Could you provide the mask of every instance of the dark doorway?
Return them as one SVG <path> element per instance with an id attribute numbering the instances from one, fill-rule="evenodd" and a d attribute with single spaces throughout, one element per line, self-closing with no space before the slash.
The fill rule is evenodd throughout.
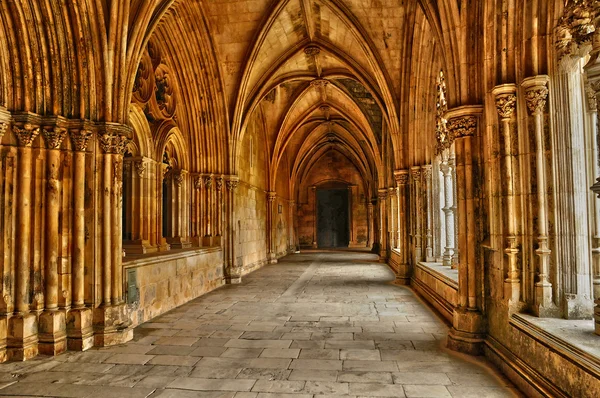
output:
<path id="1" fill-rule="evenodd" d="M 349 202 L 348 189 L 327 189 L 327 190 L 317 190 L 317 201 L 318 205 L 317 210 L 317 241 L 319 248 L 327 248 L 348 247 L 349 243 Z"/>

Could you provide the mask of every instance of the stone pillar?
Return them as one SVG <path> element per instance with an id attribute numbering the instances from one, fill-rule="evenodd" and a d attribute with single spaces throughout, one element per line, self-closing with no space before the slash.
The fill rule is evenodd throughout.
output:
<path id="1" fill-rule="evenodd" d="M 538 257 L 538 280 L 535 285 L 535 299 L 534 312 L 539 316 L 556 316 L 556 309 L 553 302 L 552 291 L 552 285 L 549 278 L 550 268 L 550 257 L 551 253 L 548 241 L 548 215 L 546 185 L 546 173 L 544 131 L 544 111 L 548 94 L 547 84 L 549 80 L 548 76 L 538 76 L 523 80 L 522 86 L 525 91 L 525 97 L 529 111 L 534 120 L 534 134 L 536 146 L 535 156 L 536 160 L 537 206 L 537 217 L 538 247 L 535 252 Z"/>
<path id="2" fill-rule="evenodd" d="M 370 200 L 366 199 L 367 203 L 366 202 L 367 212 L 367 247 L 369 248 L 373 248 L 374 241 L 373 210 L 373 205 Z"/>
<path id="3" fill-rule="evenodd" d="M 295 230 L 294 226 L 295 224 L 296 204 L 296 200 L 289 200 L 288 219 L 288 235 L 289 233 L 288 242 L 288 253 L 292 253 L 296 252 L 296 245 Z"/>
<path id="4" fill-rule="evenodd" d="M 584 68 L 593 98 L 590 98 L 591 105 L 595 105 L 596 123 L 596 133 L 593 138 L 597 140 L 596 134 L 600 133 L 600 30 L 593 36 L 593 48 L 590 54 L 590 59 Z M 600 336 L 600 249 L 598 249 L 593 259 L 594 271 L 594 294 L 595 304 L 594 311 L 595 333 Z M 594 248 L 597 249 L 600 245 L 600 232 L 597 224 L 600 220 L 598 215 L 600 208 L 598 200 L 595 201 L 596 215 L 596 233 L 594 239 Z M 591 188 L 594 193 L 600 197 L 600 176 Z M 596 159 L 599 155 L 600 151 L 600 145 L 596 141 Z M 597 162 L 595 165 L 596 176 L 599 175 L 599 166 Z"/>
<path id="5" fill-rule="evenodd" d="M 201 230 L 202 226 L 201 222 L 202 214 L 202 192 L 203 182 L 201 176 L 195 175 L 197 176 L 193 176 L 193 189 L 192 193 L 191 214 L 192 219 L 191 236 L 192 243 L 197 246 L 202 246 L 202 237 L 203 235 Z"/>
<path id="6" fill-rule="evenodd" d="M 420 165 L 411 168 L 412 185 L 411 194 L 411 199 L 410 201 L 412 209 L 412 231 L 414 248 L 413 261 L 413 265 L 423 260 L 422 236 L 423 238 L 422 225 L 422 210 L 421 169 Z"/>
<path id="7" fill-rule="evenodd" d="M 425 258 L 427 262 L 431 262 L 435 261 L 433 254 L 433 222 L 432 218 L 433 216 L 432 181 L 432 165 L 426 165 L 421 168 L 425 186 L 424 199 L 425 205 L 424 209 L 425 213 L 424 215 L 425 227 L 425 240 L 426 245 L 425 254 Z"/>
<path id="8" fill-rule="evenodd" d="M 51 120 L 42 128 L 43 136 L 46 146 L 47 175 L 46 188 L 46 204 L 45 211 L 46 219 L 44 228 L 45 246 L 45 295 L 44 299 L 45 305 L 45 311 L 39 316 L 39 353 L 46 355 L 57 355 L 67 350 L 66 337 L 66 323 L 65 312 L 59 310 L 59 270 L 58 266 L 59 258 L 59 222 L 61 189 L 60 174 L 61 153 L 60 148 L 64 139 L 67 134 L 67 130 L 64 126 L 65 120 Z"/>
<path id="9" fill-rule="evenodd" d="M 398 215 L 397 217 L 398 206 L 397 189 L 392 187 L 388 189 L 389 204 L 388 217 L 388 224 L 389 248 L 392 249 L 397 246 L 397 225 Z"/>
<path id="10" fill-rule="evenodd" d="M 445 217 L 445 228 L 446 226 L 445 237 L 446 245 L 444 249 L 443 258 L 443 265 L 448 266 L 453 266 L 453 257 L 455 250 L 455 237 L 454 198 L 453 175 L 453 170 L 448 162 L 449 150 L 446 155 L 443 155 L 443 159 L 440 167 L 444 180 L 444 205 L 443 210 Z"/>
<path id="11" fill-rule="evenodd" d="M 0 298 L 0 313 L 4 314 L 0 318 L 0 363 L 7 361 L 7 332 L 8 324 L 7 315 L 13 312 L 13 297 L 10 280 L 11 269 L 12 263 L 4 256 L 0 256 L 0 275 L 2 278 L 0 285 L 2 289 L 2 294 Z M 4 107 L 0 107 L 0 150 L 2 150 L 2 140 L 11 122 L 11 114 Z M 12 169 L 14 157 L 7 157 L 5 161 L 0 160 L 0 176 L 5 177 L 4 184 L 0 184 L 0 189 L 5 190 L 6 186 L 12 183 L 5 172 L 9 171 L 9 167 Z M 0 248 L 5 251 L 6 245 L 6 236 L 9 233 L 5 228 L 0 235 Z M 6 168 L 3 169 L 4 163 L 6 161 Z"/>
<path id="12" fill-rule="evenodd" d="M 277 193 L 273 191 L 269 191 L 267 194 L 267 218 L 266 222 L 267 226 L 267 245 L 268 253 L 267 255 L 269 263 L 273 264 L 278 262 L 277 261 L 275 243 L 275 228 L 274 221 L 276 218 L 275 212 L 277 211 L 276 207 L 276 203 Z"/>
<path id="13" fill-rule="evenodd" d="M 128 138 L 131 134 L 131 127 L 110 123 L 105 123 L 99 139 L 102 152 L 103 174 L 102 179 L 103 183 L 102 224 L 102 305 L 94 310 L 93 321 L 95 334 L 94 339 L 95 346 L 107 346 L 121 344 L 132 339 L 133 335 L 128 311 L 123 299 L 124 286 L 123 281 L 122 254 L 122 178 L 123 156 Z"/>
<path id="14" fill-rule="evenodd" d="M 85 351 L 93 346 L 92 310 L 85 306 L 85 226 L 85 189 L 86 153 L 89 141 L 93 134 L 88 126 L 69 130 L 74 155 L 73 208 L 73 229 L 72 274 L 72 307 L 67 316 L 67 349 L 75 351 Z"/>
<path id="15" fill-rule="evenodd" d="M 315 186 L 311 186 L 310 189 L 310 194 L 312 198 L 313 204 L 313 240 L 312 245 L 313 249 L 318 247 L 317 238 L 317 229 L 318 227 L 317 222 L 318 214 L 317 207 L 318 209 L 317 198 L 317 187 Z"/>
<path id="16" fill-rule="evenodd" d="M 355 233 L 356 231 L 355 226 L 354 205 L 356 200 L 356 196 L 357 186 L 355 185 L 348 185 L 348 194 L 349 202 L 348 200 L 349 222 L 349 247 L 357 247 L 356 237 Z"/>
<path id="17" fill-rule="evenodd" d="M 236 258 L 237 254 L 236 245 L 238 240 L 237 236 L 238 232 L 237 223 L 235 219 L 235 193 L 240 181 L 237 176 L 228 176 L 226 182 L 227 195 L 226 196 L 226 223 L 227 227 L 226 240 L 224 247 L 225 272 L 224 273 L 226 283 L 231 284 L 239 284 L 242 280 L 242 267 L 241 258 Z"/>
<path id="18" fill-rule="evenodd" d="M 15 115 L 13 126 L 13 132 L 17 138 L 18 144 L 18 179 L 15 197 L 19 199 L 16 205 L 16 246 L 15 271 L 15 313 L 8 321 L 7 346 L 8 359 L 21 361 L 33 358 L 38 354 L 38 320 L 36 315 L 30 311 L 31 297 L 30 288 L 31 228 L 33 223 L 31 219 L 32 185 L 32 145 L 40 132 L 40 119 L 37 115 L 29 114 Z"/>
<path id="19" fill-rule="evenodd" d="M 129 196 L 128 201 L 124 201 L 123 206 L 127 206 L 129 201 L 130 208 L 126 208 L 126 212 L 131 214 L 132 218 L 129 226 L 124 226 L 126 229 L 125 234 L 132 233 L 123 243 L 123 248 L 127 256 L 134 254 L 143 254 L 157 252 L 157 247 L 152 245 L 150 238 L 151 233 L 150 220 L 153 214 L 150 208 L 150 199 L 151 195 L 150 191 L 151 181 L 148 177 L 150 173 L 150 168 L 149 164 L 151 160 L 147 158 L 140 157 L 138 158 L 125 158 L 124 169 L 126 170 L 125 175 L 130 177 L 130 191 L 126 193 Z M 126 197 L 125 191 L 122 196 Z"/>
<path id="20" fill-rule="evenodd" d="M 222 244 L 223 228 L 223 222 L 225 210 L 223 190 L 224 180 L 223 176 L 216 176 L 215 179 L 215 189 L 216 203 L 214 224 L 215 234 L 214 232 L 215 238 L 214 244 L 218 246 Z"/>
<path id="21" fill-rule="evenodd" d="M 412 271 L 409 259 L 409 242 L 408 235 L 409 221 L 407 215 L 408 208 L 407 204 L 409 177 L 409 170 L 396 170 L 394 173 L 394 178 L 397 186 L 396 190 L 397 200 L 397 236 L 396 247 L 400 254 L 400 260 L 396 274 L 396 283 L 406 285 L 410 284 L 410 279 L 412 275 Z"/>
<path id="22" fill-rule="evenodd" d="M 388 190 L 385 188 L 378 190 L 378 200 L 379 230 L 379 251 L 380 261 L 387 261 L 387 204 Z"/>
<path id="23" fill-rule="evenodd" d="M 453 327 L 449 333 L 448 340 L 448 348 L 472 354 L 481 354 L 483 349 L 483 343 L 485 336 L 485 325 L 483 316 L 481 311 L 483 299 L 483 271 L 482 260 L 479 254 L 480 235 L 477 227 L 481 219 L 480 211 L 481 200 L 478 196 L 483 178 L 481 174 L 480 161 L 481 156 L 478 132 L 482 110 L 482 106 L 464 106 L 451 110 L 447 113 L 448 129 L 454 140 L 456 155 L 456 170 L 458 205 L 458 223 L 459 235 L 458 246 L 460 253 L 458 303 L 453 315 Z"/>
<path id="24" fill-rule="evenodd" d="M 459 263 L 459 253 L 460 249 L 458 244 L 459 240 L 458 217 L 458 195 L 457 184 L 456 163 L 456 159 L 455 148 L 453 144 L 449 149 L 449 153 L 448 164 L 450 168 L 451 172 L 452 184 L 452 197 L 453 197 L 451 210 L 454 223 L 454 252 L 452 258 L 452 269 L 458 269 Z"/>
<path id="25" fill-rule="evenodd" d="M 183 170 L 171 170 L 172 196 L 173 196 L 172 205 L 172 221 L 172 235 L 168 240 L 171 247 L 175 249 L 182 249 L 191 247 L 191 243 L 188 238 L 188 226 L 187 222 L 188 218 L 187 210 L 188 206 L 187 201 L 188 196 L 187 191 L 187 171 Z"/>
<path id="26" fill-rule="evenodd" d="M 517 184 L 516 177 L 518 170 L 518 164 L 515 157 L 518 152 L 514 150 L 518 145 L 518 136 L 513 126 L 516 126 L 513 119 L 517 101 L 516 92 L 517 88 L 515 84 L 506 84 L 495 87 L 492 93 L 495 97 L 496 108 L 500 119 L 500 132 L 503 136 L 504 184 L 503 188 L 505 203 L 506 225 L 504 233 L 506 240 L 506 245 L 504 251 L 506 255 L 506 274 L 504 294 L 510 308 L 516 311 L 520 298 L 521 289 L 519 255 L 517 236 L 519 232 L 518 225 L 516 188 Z"/>
<path id="27" fill-rule="evenodd" d="M 213 246 L 212 232 L 211 225 L 211 216 L 213 203 L 212 198 L 212 193 L 213 179 L 211 175 L 205 175 L 203 178 L 205 190 L 204 191 L 204 233 L 203 246 Z"/>

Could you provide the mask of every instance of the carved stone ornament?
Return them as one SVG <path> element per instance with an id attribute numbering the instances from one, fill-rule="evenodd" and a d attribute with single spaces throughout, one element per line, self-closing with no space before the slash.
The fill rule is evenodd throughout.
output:
<path id="1" fill-rule="evenodd" d="M 271 202 L 275 201 L 277 195 L 276 192 L 270 191 L 268 192 L 267 193 L 267 199 L 270 203 Z"/>
<path id="2" fill-rule="evenodd" d="M 517 98 L 515 94 L 501 94 L 496 96 L 496 108 L 499 115 L 502 119 L 510 119 L 514 113 L 516 106 Z"/>
<path id="3" fill-rule="evenodd" d="M 388 196 L 388 190 L 386 189 L 382 189 L 378 191 L 378 199 L 381 200 L 385 200 Z"/>
<path id="4" fill-rule="evenodd" d="M 466 137 L 471 137 L 475 135 L 477 124 L 477 118 L 474 116 L 461 116 L 459 117 L 453 118 L 448 121 L 448 129 L 450 132 L 451 136 L 455 139 Z"/>
<path id="5" fill-rule="evenodd" d="M 546 106 L 546 102 L 549 91 L 547 87 L 543 86 L 537 86 L 539 87 L 534 87 L 526 91 L 525 96 L 526 103 L 528 108 L 529 112 L 534 115 L 543 113 Z"/>
<path id="6" fill-rule="evenodd" d="M 447 110 L 448 112 L 446 86 L 443 71 L 440 71 L 437 81 L 436 119 L 436 131 L 437 153 L 440 154 L 451 147 L 453 141 L 452 137 L 449 133 L 447 125 L 447 120 L 445 117 Z"/>
<path id="7" fill-rule="evenodd" d="M 421 169 L 419 168 L 414 168 L 416 169 L 411 169 L 411 175 L 413 179 L 414 180 L 419 181 L 421 176 Z"/>
<path id="8" fill-rule="evenodd" d="M 129 141 L 125 136 L 113 134 L 104 134 L 100 136 L 100 145 L 103 151 L 108 154 L 118 154 L 122 155 L 125 151 L 127 145 Z"/>
<path id="9" fill-rule="evenodd" d="M 307 55 L 312 56 L 318 55 L 320 52 L 321 51 L 319 47 L 315 46 L 309 46 L 304 49 L 304 53 Z"/>
<path id="10" fill-rule="evenodd" d="M 311 86 L 324 89 L 329 83 L 329 81 L 325 79 L 316 79 L 310 82 Z"/>
<path id="11" fill-rule="evenodd" d="M 408 184 L 409 180 L 409 172 L 408 170 L 404 170 L 399 172 L 394 173 L 394 175 L 397 185 L 401 186 L 406 185 Z"/>
<path id="12" fill-rule="evenodd" d="M 177 187 L 181 187 L 184 179 L 183 176 L 183 174 L 181 170 L 176 170 L 178 171 L 173 171 L 173 175 L 172 176 L 173 180 Z"/>
<path id="13" fill-rule="evenodd" d="M 212 183 L 213 183 L 212 177 L 208 176 L 207 176 L 205 177 L 204 178 L 204 184 L 206 188 L 206 189 L 210 189 L 212 187 Z"/>
<path id="14" fill-rule="evenodd" d="M 8 127 L 8 123 L 6 122 L 0 122 L 0 140 L 2 139 Z"/>
<path id="15" fill-rule="evenodd" d="M 563 14 L 558 23 L 555 34 L 557 38 L 555 43 L 559 60 L 569 55 L 583 56 L 591 47 L 592 37 L 595 32 L 600 26 L 600 0 L 570 0 L 566 5 L 564 9 Z"/>
<path id="16" fill-rule="evenodd" d="M 174 115 L 176 107 L 176 103 L 174 81 L 171 76 L 169 68 L 166 65 L 162 64 L 155 70 L 155 92 L 156 102 L 160 110 L 165 117 L 171 117 Z"/>
<path id="17" fill-rule="evenodd" d="M 331 108 L 329 105 L 323 105 L 319 107 L 320 111 L 321 111 L 325 113 L 330 112 Z"/>
<path id="18" fill-rule="evenodd" d="M 223 186 L 223 178 L 221 177 L 216 177 L 215 180 L 216 187 L 217 191 L 221 191 Z"/>
<path id="19" fill-rule="evenodd" d="M 230 180 L 226 181 L 227 190 L 231 191 L 234 191 L 239 185 L 239 181 L 235 180 Z"/>
<path id="20" fill-rule="evenodd" d="M 42 129 L 43 135 L 42 133 L 44 139 L 46 143 L 46 147 L 49 149 L 59 149 L 63 141 L 67 134 L 67 129 L 60 127 L 57 126 L 53 127 L 45 127 Z"/>
<path id="21" fill-rule="evenodd" d="M 151 59 L 147 51 L 145 51 L 142 56 L 138 68 L 134 82 L 133 91 L 133 95 L 135 100 L 141 103 L 147 103 L 151 98 L 153 93 L 154 83 L 154 70 Z"/>
<path id="22" fill-rule="evenodd" d="M 202 178 L 200 177 L 195 177 L 194 182 L 194 186 L 196 190 L 200 190 L 202 188 L 203 184 Z"/>
<path id="23" fill-rule="evenodd" d="M 430 165 L 426 166 L 423 166 L 422 168 L 422 172 L 425 179 L 429 179 L 432 175 L 432 166 Z"/>
<path id="24" fill-rule="evenodd" d="M 86 152 L 88 144 L 93 135 L 92 131 L 85 129 L 71 129 L 70 134 L 71 142 L 74 150 L 78 152 Z"/>
<path id="25" fill-rule="evenodd" d="M 13 125 L 13 132 L 17 138 L 20 146 L 31 147 L 35 138 L 39 135 L 40 131 L 40 127 L 29 123 L 25 123 L 22 127 L 15 125 Z"/>
<path id="26" fill-rule="evenodd" d="M 144 161 L 142 160 L 137 160 L 139 161 L 135 161 L 134 164 L 135 170 L 139 177 L 141 178 L 143 175 L 146 169 L 146 165 Z"/>
<path id="27" fill-rule="evenodd" d="M 589 82 L 586 86 L 586 91 L 588 100 L 588 104 L 590 111 L 595 111 L 600 112 L 600 102 L 598 97 L 600 94 L 600 80 L 593 82 Z"/>

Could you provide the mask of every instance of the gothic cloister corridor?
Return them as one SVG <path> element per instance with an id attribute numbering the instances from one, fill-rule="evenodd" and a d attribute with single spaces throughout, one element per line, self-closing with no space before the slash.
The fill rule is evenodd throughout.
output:
<path id="1" fill-rule="evenodd" d="M 471 359 L 444 348 L 448 327 L 408 287 L 392 285 L 394 274 L 372 254 L 355 252 L 315 252 L 288 256 L 278 264 L 267 266 L 247 276 L 242 285 L 228 285 L 173 310 L 135 328 L 133 341 L 116 347 L 93 349 L 83 353 L 69 352 L 57 357 L 39 357 L 28 362 L 5 364 L 0 369 L 0 395 L 75 397 L 288 397 L 297 398 L 335 396 L 443 397 L 512 397 L 520 395 L 482 359 Z"/>

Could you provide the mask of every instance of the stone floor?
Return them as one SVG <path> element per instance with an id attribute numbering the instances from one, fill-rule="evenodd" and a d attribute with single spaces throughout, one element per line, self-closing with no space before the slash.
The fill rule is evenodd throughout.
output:
<path id="1" fill-rule="evenodd" d="M 408 288 L 391 285 L 393 274 L 370 254 L 329 252 L 294 255 L 245 277 L 243 285 L 227 286 L 165 314 L 136 328 L 134 341 L 122 346 L 79 353 L 70 352 L 55 358 L 40 358 L 27 362 L 0 365 L 0 395 L 75 397 L 286 397 L 297 398 L 325 396 L 464 397 L 507 397 L 520 396 L 514 387 L 481 359 L 475 360 L 444 349 L 447 326 Z"/>

